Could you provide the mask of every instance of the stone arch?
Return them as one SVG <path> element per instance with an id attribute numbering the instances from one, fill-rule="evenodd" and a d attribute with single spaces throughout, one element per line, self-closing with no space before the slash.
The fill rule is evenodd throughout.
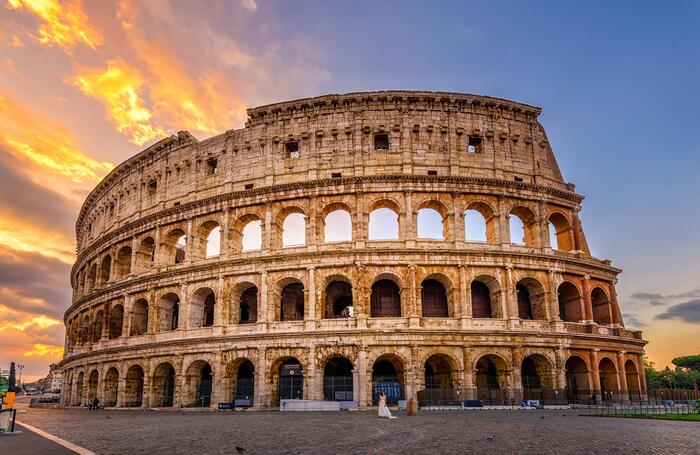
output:
<path id="1" fill-rule="evenodd" d="M 435 200 L 427 200 L 419 205 L 416 214 L 417 237 L 438 240 L 445 240 L 450 238 L 448 218 L 448 210 L 442 202 Z M 439 223 L 440 229 L 439 231 L 435 229 L 430 229 L 430 225 Z"/>
<path id="2" fill-rule="evenodd" d="M 179 227 L 168 230 L 161 245 L 163 265 L 173 265 L 180 264 L 185 262 L 188 248 L 188 240 L 185 231 Z"/>
<path id="3" fill-rule="evenodd" d="M 549 215 L 548 222 L 548 226 L 550 238 L 550 245 L 552 249 L 564 251 L 571 251 L 575 250 L 575 240 L 572 225 L 567 216 L 558 211 L 554 211 Z"/>
<path id="4" fill-rule="evenodd" d="M 523 277 L 516 285 L 516 289 L 518 308 L 518 317 L 524 319 L 547 320 L 547 312 L 546 291 L 543 285 L 536 279 L 532 277 Z"/>
<path id="5" fill-rule="evenodd" d="M 107 254 L 102 259 L 100 267 L 99 281 L 98 285 L 103 286 L 110 280 L 111 276 L 110 277 L 112 261 L 111 255 Z"/>
<path id="6" fill-rule="evenodd" d="M 403 315 L 402 281 L 400 277 L 393 273 L 389 272 L 385 272 L 375 276 L 371 287 L 370 304 L 370 313 L 371 317 L 399 317 Z"/>
<path id="7" fill-rule="evenodd" d="M 559 314 L 560 319 L 567 322 L 578 322 L 582 321 L 584 317 L 582 313 L 582 295 L 580 289 L 573 283 L 569 281 L 564 281 L 558 286 L 557 291 Z"/>
<path id="8" fill-rule="evenodd" d="M 130 246 L 122 246 L 117 252 L 115 263 L 115 279 L 117 280 L 122 279 L 126 277 L 131 274 L 131 268 L 132 250 Z"/>
<path id="9" fill-rule="evenodd" d="M 205 360 L 196 360 L 191 362 L 186 371 L 184 386 L 183 401 L 186 407 L 210 407 L 213 383 L 213 371 L 210 363 Z"/>
<path id="10" fill-rule="evenodd" d="M 578 355 L 572 355 L 568 357 L 565 366 L 565 373 L 567 394 L 567 398 L 571 401 L 577 401 L 590 398 L 592 391 L 592 387 L 590 381 L 590 369 L 587 361 L 582 357 Z"/>
<path id="11" fill-rule="evenodd" d="M 155 255 L 156 247 L 154 237 L 148 235 L 143 238 L 139 244 L 139 247 L 135 254 L 136 256 L 136 264 L 139 270 L 142 271 L 152 268 L 155 263 Z"/>
<path id="12" fill-rule="evenodd" d="M 464 212 L 465 222 L 465 241 L 484 241 L 490 243 L 497 243 L 498 239 L 498 220 L 495 214 L 494 208 L 486 202 L 482 201 L 472 201 L 466 207 Z M 470 215 L 478 221 L 472 223 L 470 220 Z M 473 235 L 469 235 L 472 230 L 478 231 Z"/>
<path id="13" fill-rule="evenodd" d="M 102 407 L 115 407 L 117 404 L 118 391 L 119 377 L 119 373 L 118 369 L 114 367 L 110 367 L 105 374 L 103 382 L 103 396 Z"/>
<path id="14" fill-rule="evenodd" d="M 607 292 L 601 287 L 596 287 L 591 290 L 591 301 L 593 317 L 594 321 L 599 324 L 604 325 L 612 324 L 613 320 L 612 315 L 612 306 Z"/>
<path id="15" fill-rule="evenodd" d="M 181 302 L 178 294 L 169 290 L 158 298 L 158 316 L 159 314 L 158 332 L 163 332 L 175 330 L 180 327 L 180 316 Z"/>
<path id="16" fill-rule="evenodd" d="M 390 199 L 380 199 L 369 204 L 368 231 L 368 240 L 402 240 L 401 217 L 401 212 L 400 205 L 396 202 Z"/>
<path id="17" fill-rule="evenodd" d="M 215 319 L 216 296 L 214 291 L 211 287 L 203 286 L 196 289 L 191 295 L 188 307 L 188 328 L 209 327 L 214 325 Z"/>
<path id="18" fill-rule="evenodd" d="M 87 390 L 87 398 L 88 402 L 93 402 L 97 398 L 98 392 L 98 387 L 99 373 L 97 369 L 93 369 L 90 373 L 88 377 Z"/>
<path id="19" fill-rule="evenodd" d="M 141 407 L 143 398 L 144 374 L 144 370 L 141 365 L 135 364 L 130 367 L 127 371 L 125 378 L 124 407 Z"/>
<path id="20" fill-rule="evenodd" d="M 537 240 L 537 220 L 534 212 L 529 208 L 517 205 L 512 207 L 508 214 L 510 230 L 510 240 L 512 244 L 528 246 L 529 247 L 537 247 L 539 243 Z"/>
<path id="21" fill-rule="evenodd" d="M 326 285 L 323 291 L 323 303 L 324 307 L 323 312 L 324 318 L 344 318 L 354 316 L 353 297 L 353 289 L 350 279 L 342 275 L 332 275 L 326 278 Z"/>
<path id="22" fill-rule="evenodd" d="M 157 407 L 172 407 L 175 402 L 177 383 L 177 378 L 176 371 L 172 363 L 166 361 L 158 364 L 154 370 L 151 381 L 152 385 L 152 406 Z"/>
<path id="23" fill-rule="evenodd" d="M 386 353 L 378 356 L 372 363 L 370 368 L 372 383 L 372 402 L 378 402 L 378 392 L 383 391 L 387 396 L 387 402 L 395 402 L 400 399 L 404 399 L 406 393 L 405 388 L 408 363 L 403 357 L 395 353 Z"/>
<path id="24" fill-rule="evenodd" d="M 326 360 L 323 369 L 323 384 L 324 400 L 331 401 L 353 401 L 353 373 L 354 367 L 352 361 L 345 356 L 336 354 Z"/>
<path id="25" fill-rule="evenodd" d="M 351 241 L 353 229 L 352 212 L 348 204 L 341 202 L 334 202 L 325 206 L 321 212 L 320 221 L 321 219 L 320 228 L 323 230 L 319 232 L 319 238 L 323 238 L 326 243 L 334 242 Z"/>
<path id="26" fill-rule="evenodd" d="M 123 328 L 124 308 L 122 304 L 116 304 L 111 306 L 110 310 L 109 323 L 109 328 L 108 339 L 114 339 L 122 336 Z"/>
<path id="27" fill-rule="evenodd" d="M 132 304 L 130 316 L 130 336 L 137 336 L 145 334 L 147 332 L 148 328 L 149 305 L 147 300 L 141 297 Z"/>
<path id="28" fill-rule="evenodd" d="M 201 244 L 197 249 L 197 257 L 205 259 L 217 257 L 221 255 L 221 236 L 222 232 L 220 223 L 215 220 L 207 220 L 201 224 L 197 230 L 197 238 Z"/>
<path id="29" fill-rule="evenodd" d="M 257 213 L 246 213 L 237 218 L 234 224 L 231 234 L 231 242 L 237 252 L 257 251 L 262 249 L 263 225 L 261 216 Z"/>
<path id="30" fill-rule="evenodd" d="M 500 284 L 496 278 L 490 275 L 483 275 L 475 276 L 470 285 L 472 313 L 472 318 L 504 318 L 503 309 L 500 301 L 501 289 Z"/>

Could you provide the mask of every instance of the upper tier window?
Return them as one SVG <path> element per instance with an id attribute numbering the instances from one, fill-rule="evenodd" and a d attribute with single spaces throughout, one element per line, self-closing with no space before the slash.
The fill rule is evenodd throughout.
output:
<path id="1" fill-rule="evenodd" d="M 374 137 L 374 149 L 377 150 L 389 150 L 389 135 L 385 133 L 380 133 L 382 134 L 375 134 Z"/>

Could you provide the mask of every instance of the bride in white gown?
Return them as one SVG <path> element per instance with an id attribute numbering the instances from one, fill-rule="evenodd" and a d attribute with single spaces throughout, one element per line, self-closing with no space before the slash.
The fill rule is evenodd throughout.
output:
<path id="1" fill-rule="evenodd" d="M 398 417 L 393 416 L 389 410 L 386 401 L 386 395 L 384 392 L 380 392 L 379 397 L 378 417 L 383 418 L 395 419 Z"/>

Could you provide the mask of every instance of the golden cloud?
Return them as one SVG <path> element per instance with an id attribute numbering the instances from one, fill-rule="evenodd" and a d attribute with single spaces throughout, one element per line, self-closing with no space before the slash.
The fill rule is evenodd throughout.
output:
<path id="1" fill-rule="evenodd" d="M 109 116 L 116 126 L 119 132 L 128 136 L 131 142 L 141 145 L 156 137 L 166 135 L 165 130 L 153 123 L 153 113 L 146 107 L 142 96 L 143 86 L 143 78 L 137 69 L 120 60 L 112 60 L 107 62 L 107 68 L 79 70 L 79 74 L 74 78 L 73 83 L 85 94 L 93 97 L 102 102 L 107 109 Z"/>
<path id="2" fill-rule="evenodd" d="M 51 46 L 56 45 L 67 50 L 79 44 L 84 44 L 94 49 L 103 42 L 102 35 L 88 23 L 88 18 L 84 11 L 80 0 L 70 0 L 62 4 L 57 0 L 9 0 L 8 7 L 15 10 L 25 9 L 39 18 L 43 21 L 38 30 L 39 35 L 38 40 L 43 44 Z"/>
<path id="3" fill-rule="evenodd" d="M 41 169 L 50 173 L 69 178 L 73 183 L 81 183 L 87 181 L 97 182 L 114 167 L 112 163 L 96 161 L 79 150 L 73 143 L 72 135 L 68 131 L 36 113 L 7 98 L 0 95 L 0 122 L 4 126 L 0 134 L 0 143 L 4 144 L 10 153 L 21 159 L 27 160 Z"/>

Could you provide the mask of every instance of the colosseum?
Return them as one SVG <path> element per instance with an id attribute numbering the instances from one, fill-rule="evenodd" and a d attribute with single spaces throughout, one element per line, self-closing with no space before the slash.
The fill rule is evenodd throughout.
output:
<path id="1" fill-rule="evenodd" d="M 644 341 L 639 331 L 625 330 L 614 287 L 620 270 L 590 254 L 578 215 L 583 198 L 562 176 L 535 107 L 503 99 L 456 93 L 389 91 L 322 96 L 250 108 L 245 126 L 201 141 L 184 131 L 162 140 L 117 166 L 87 197 L 76 224 L 77 260 L 70 274 L 74 298 L 64 317 L 66 331 L 62 404 L 78 406 L 96 398 L 106 407 L 215 407 L 222 402 L 267 409 L 290 403 L 341 403 L 343 407 L 372 407 L 379 391 L 386 391 L 391 401 L 418 398 L 421 404 L 476 400 L 495 406 L 533 398 L 548 402 L 629 399 L 646 394 L 643 366 Z"/>

